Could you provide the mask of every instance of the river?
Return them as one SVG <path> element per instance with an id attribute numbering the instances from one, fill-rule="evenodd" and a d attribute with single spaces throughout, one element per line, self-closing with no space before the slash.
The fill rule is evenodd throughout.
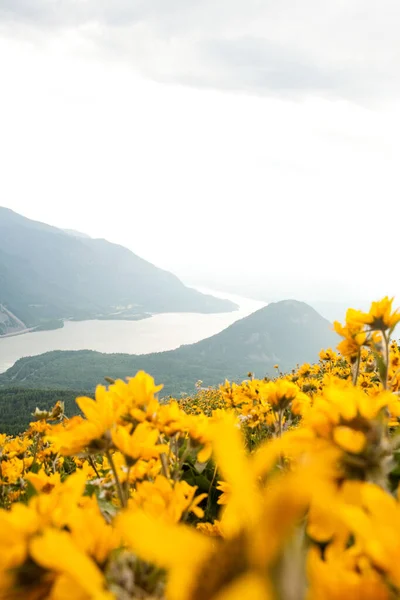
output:
<path id="1" fill-rule="evenodd" d="M 109 353 L 143 354 L 174 349 L 182 345 L 196 342 L 220 332 L 234 322 L 265 306 L 265 303 L 230 294 L 198 287 L 200 292 L 212 294 L 217 297 L 229 299 L 239 305 L 239 310 L 230 313 L 210 314 L 186 313 L 164 313 L 139 321 L 114 321 L 92 320 L 76 322 L 67 321 L 62 329 L 29 333 L 0 339 L 0 374 L 12 366 L 19 358 L 36 355 L 53 350 L 79 350 L 86 349 Z"/>

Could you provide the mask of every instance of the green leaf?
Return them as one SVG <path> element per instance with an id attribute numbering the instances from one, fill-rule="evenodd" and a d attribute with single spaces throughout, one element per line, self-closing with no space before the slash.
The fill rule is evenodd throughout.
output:
<path id="1" fill-rule="evenodd" d="M 199 491 L 206 492 L 209 490 L 211 483 L 207 478 L 202 475 L 198 475 L 200 476 L 195 477 L 195 484 L 198 487 Z"/>
<path id="2" fill-rule="evenodd" d="M 111 517 L 109 518 L 114 518 L 118 512 L 118 510 L 110 501 L 103 499 L 97 498 L 99 507 L 103 515 Z"/>
<path id="3" fill-rule="evenodd" d="M 387 366 L 383 358 L 379 353 L 375 352 L 373 352 L 376 362 L 379 375 L 382 383 L 386 383 L 387 379 Z"/>

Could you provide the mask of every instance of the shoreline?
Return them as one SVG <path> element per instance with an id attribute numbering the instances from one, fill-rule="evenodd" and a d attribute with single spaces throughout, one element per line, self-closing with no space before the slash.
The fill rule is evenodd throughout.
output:
<path id="1" fill-rule="evenodd" d="M 4 338 L 14 337 L 19 335 L 23 335 L 27 333 L 32 332 L 37 328 L 35 327 L 31 328 L 28 328 L 24 329 L 14 332 L 12 332 L 0 335 L 0 340 Z"/>
<path id="2" fill-rule="evenodd" d="M 0 339 L 12 337 L 37 332 L 37 333 L 51 331 L 57 329 L 63 329 L 66 322 L 72 322 L 97 321 L 141 321 L 153 317 L 153 314 L 142 314 L 137 316 L 133 315 L 119 318 L 114 315 L 103 315 L 90 318 L 72 318 L 60 319 L 56 328 L 51 322 L 48 323 L 48 327 L 46 327 L 46 323 L 29 328 L 25 328 L 17 331 L 0 335 Z"/>
<path id="3" fill-rule="evenodd" d="M 213 336 L 237 321 L 265 306 L 264 303 L 241 297 L 234 297 L 240 309 L 227 313 L 163 313 L 153 314 L 151 318 L 132 321 L 124 319 L 74 321 L 66 320 L 63 329 L 37 332 L 39 335 L 27 335 L 20 337 L 8 335 L 2 342 L 0 336 L 0 373 L 13 366 L 18 359 L 28 356 L 36 356 L 54 350 L 69 351 L 86 349 L 109 354 L 150 354 L 175 349 L 183 345 L 188 345 Z M 24 331 L 20 330 L 17 335 L 23 335 Z M 213 291 L 216 296 L 221 293 Z"/>

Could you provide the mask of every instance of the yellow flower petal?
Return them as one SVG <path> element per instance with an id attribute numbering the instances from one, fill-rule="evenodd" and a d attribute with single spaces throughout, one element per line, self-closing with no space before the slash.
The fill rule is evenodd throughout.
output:
<path id="1" fill-rule="evenodd" d="M 334 428 L 333 433 L 333 438 L 336 444 L 341 448 L 346 451 L 356 454 L 361 452 L 364 448 L 366 444 L 366 438 L 364 434 L 349 427 L 343 426 L 339 426 Z"/>

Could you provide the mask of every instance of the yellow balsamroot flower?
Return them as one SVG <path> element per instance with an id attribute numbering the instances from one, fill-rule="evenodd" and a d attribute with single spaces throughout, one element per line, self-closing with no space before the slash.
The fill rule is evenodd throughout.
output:
<path id="1" fill-rule="evenodd" d="M 346 480 L 338 487 L 337 482 L 332 476 L 331 480 L 324 479 L 322 488 L 320 485 L 315 491 L 307 517 L 307 535 L 315 542 L 330 545 L 331 553 L 338 549 L 341 553 L 343 545 L 345 547 L 351 534 L 340 513 L 342 506 L 348 504 L 357 506 L 360 503 L 362 482 Z"/>
<path id="2" fill-rule="evenodd" d="M 95 400 L 87 397 L 77 397 L 76 402 L 88 421 L 96 427 L 99 433 L 94 439 L 101 437 L 101 434 L 112 427 L 119 418 L 122 410 L 121 406 L 113 395 L 103 386 L 98 385 L 96 389 L 95 396 Z"/>
<path id="3" fill-rule="evenodd" d="M 119 481 L 123 484 L 129 477 L 129 482 L 133 484 L 146 478 L 153 479 L 160 473 L 161 467 L 161 461 L 157 458 L 148 460 L 140 459 L 136 460 L 129 468 L 128 471 L 126 457 L 120 452 L 116 451 L 111 455 L 116 469 Z M 103 482 L 113 482 L 113 473 L 106 457 L 104 457 L 103 463 L 100 469 L 104 474 Z"/>
<path id="4" fill-rule="evenodd" d="M 225 403 L 226 407 L 233 407 L 239 404 L 242 404 L 245 400 L 242 394 L 243 383 L 241 386 L 233 382 L 233 384 L 226 380 L 224 384 L 219 387 L 223 399 Z"/>
<path id="5" fill-rule="evenodd" d="M 212 447 L 210 431 L 211 421 L 206 415 L 201 414 L 199 415 L 187 415 L 185 422 L 185 429 L 191 441 L 191 446 L 197 448 L 197 458 L 198 462 L 203 463 L 207 462 L 210 458 L 212 453 Z M 213 413 L 213 418 L 217 419 L 218 417 L 216 412 Z"/>
<path id="6" fill-rule="evenodd" d="M 178 523 L 185 514 L 192 513 L 199 518 L 204 517 L 204 512 L 198 505 L 208 496 L 205 493 L 195 496 L 198 487 L 191 486 L 185 481 L 172 482 L 162 475 L 158 475 L 154 482 L 146 481 L 138 484 L 129 505 L 130 508 L 140 508 L 145 512 L 153 517 L 169 523 Z"/>
<path id="7" fill-rule="evenodd" d="M 358 356 L 362 347 L 368 342 L 368 334 L 363 329 L 363 325 L 347 324 L 345 326 L 341 325 L 338 321 L 334 321 L 333 325 L 335 330 L 340 336 L 344 338 L 343 341 L 338 344 L 337 349 L 342 356 L 352 361 Z"/>
<path id="8" fill-rule="evenodd" d="M 139 371 L 135 376 L 127 379 L 127 381 L 118 380 L 108 387 L 108 391 L 116 404 L 121 408 L 120 412 L 122 416 L 133 419 L 137 421 L 151 420 L 153 413 L 156 413 L 159 405 L 156 396 L 163 387 L 163 385 L 156 385 L 153 377 L 143 371 Z"/>
<path id="9" fill-rule="evenodd" d="M 400 594 L 400 573 L 399 568 L 400 540 L 399 534 L 400 528 L 400 505 L 398 500 L 374 484 L 364 483 L 361 490 L 361 501 L 359 506 L 349 505 L 342 506 L 341 515 L 354 537 L 356 545 L 361 547 L 368 559 L 396 591 Z"/>
<path id="10" fill-rule="evenodd" d="M 85 397 L 76 398 L 77 403 L 87 419 L 77 416 L 64 423 L 52 427 L 47 439 L 52 442 L 61 454 L 68 456 L 82 452 L 86 450 L 93 452 L 108 448 L 110 444 L 109 431 L 115 424 L 119 418 L 121 412 L 121 408 L 116 402 L 114 398 L 109 394 L 104 386 L 97 386 L 96 391 L 95 400 Z"/>
<path id="11" fill-rule="evenodd" d="M 34 537 L 29 546 L 29 554 L 38 567 L 39 575 L 39 585 L 43 583 L 48 585 L 49 596 L 55 600 L 61 600 L 66 597 L 83 599 L 110 600 L 114 598 L 113 594 L 106 592 L 106 584 L 105 579 L 101 571 L 85 552 L 81 551 L 67 532 L 53 529 L 46 529 L 42 534 Z M 17 588 L 18 583 L 18 575 L 15 583 Z M 29 586 L 28 591 L 31 591 Z"/>
<path id="12" fill-rule="evenodd" d="M 25 469 L 24 460 L 15 457 L 9 460 L 4 460 L 1 462 L 0 477 L 0 484 L 15 484 L 19 481 L 23 474 Z"/>
<path id="13" fill-rule="evenodd" d="M 219 498 L 217 503 L 221 505 L 225 505 L 228 504 L 231 494 L 231 488 L 229 484 L 223 481 L 218 481 L 217 490 L 221 491 L 222 492 Z"/>
<path id="14" fill-rule="evenodd" d="M 59 472 L 52 473 L 49 475 L 47 475 L 43 468 L 36 473 L 30 472 L 25 475 L 25 479 L 31 483 L 37 492 L 46 493 L 50 493 L 53 489 L 61 484 L 61 477 Z"/>
<path id="15" fill-rule="evenodd" d="M 363 447 L 367 441 L 363 432 L 367 433 L 370 425 L 369 421 L 375 419 L 384 407 L 388 407 L 391 395 L 383 392 L 372 397 L 367 395 L 364 391 L 351 385 L 345 381 L 338 381 L 333 385 L 324 389 L 322 395 L 315 397 L 313 405 L 304 416 L 303 424 L 311 429 L 318 435 L 325 438 L 332 439 L 337 436 L 339 440 L 347 438 L 346 428 L 351 428 L 355 432 L 356 446 L 359 446 L 359 432 L 364 436 Z M 339 434 L 334 432 L 335 428 L 340 428 Z"/>
<path id="16" fill-rule="evenodd" d="M 275 411 L 285 410 L 298 396 L 304 397 L 297 386 L 291 382 L 283 379 L 279 379 L 274 382 L 269 382 L 264 385 L 261 392 L 262 395 Z"/>
<path id="17" fill-rule="evenodd" d="M 373 564 L 365 555 L 359 546 L 347 547 L 347 540 L 339 546 L 335 544 L 334 548 L 329 547 L 323 552 L 319 547 L 313 547 L 309 552 L 307 562 L 308 581 L 310 582 L 306 600 L 394 600 L 390 590 Z"/>
<path id="18" fill-rule="evenodd" d="M 338 359 L 338 355 L 331 349 L 330 348 L 325 350 L 321 350 L 319 354 L 319 357 L 321 361 L 334 361 Z"/>
<path id="19" fill-rule="evenodd" d="M 312 367 L 311 366 L 309 363 L 303 363 L 305 364 L 301 365 L 297 371 L 298 376 L 301 376 L 306 377 L 309 375 L 310 375 Z"/>
<path id="20" fill-rule="evenodd" d="M 399 392 L 400 390 L 400 369 L 395 370 L 397 371 L 389 370 L 389 375 L 390 389 L 394 392 Z"/>
<path id="21" fill-rule="evenodd" d="M 227 382 L 221 388 L 221 395 L 225 400 L 226 406 L 235 410 L 241 422 L 245 422 L 247 427 L 252 429 L 264 423 L 272 427 L 281 434 L 283 425 L 287 420 L 284 414 L 290 407 L 293 414 L 300 415 L 310 402 L 310 398 L 301 392 L 299 386 L 288 379 L 281 378 L 275 381 L 256 380 L 246 381 L 239 385 Z M 312 369 L 308 364 L 304 372 L 311 373 Z"/>
<path id="22" fill-rule="evenodd" d="M 15 457 L 22 458 L 31 446 L 32 442 L 29 438 L 21 437 L 15 437 L 17 438 L 8 439 L 4 444 L 2 450 L 2 456 L 11 459 Z"/>
<path id="23" fill-rule="evenodd" d="M 349 324 L 369 326 L 371 330 L 379 330 L 384 331 L 388 329 L 392 331 L 400 320 L 400 312 L 397 310 L 392 313 L 392 306 L 394 298 L 388 299 L 390 298 L 387 296 L 381 300 L 376 302 L 372 302 L 369 312 L 366 313 L 352 309 L 349 309 L 346 316 L 346 320 Z"/>
<path id="24" fill-rule="evenodd" d="M 40 421 L 32 422 L 29 424 L 29 428 L 26 434 L 28 437 L 32 437 L 36 435 L 37 434 L 47 434 L 51 427 L 45 420 L 38 420 Z"/>
<path id="25" fill-rule="evenodd" d="M 173 435 L 178 432 L 187 432 L 187 419 L 188 415 L 181 408 L 176 400 L 173 400 L 167 404 L 159 406 L 156 423 L 159 430 L 169 436 Z"/>
<path id="26" fill-rule="evenodd" d="M 116 447 L 120 452 L 134 461 L 140 459 L 149 460 L 157 457 L 164 452 L 168 452 L 169 446 L 165 444 L 158 444 L 159 432 L 147 423 L 143 422 L 138 424 L 132 433 L 130 433 L 131 425 L 127 426 L 119 426 L 112 430 L 111 435 L 112 440 Z"/>
<path id="27" fill-rule="evenodd" d="M 86 474 L 82 469 L 70 475 L 61 485 L 55 487 L 48 493 L 41 493 L 31 498 L 28 505 L 30 509 L 36 516 L 37 531 L 47 526 L 51 526 L 61 528 L 65 527 L 75 513 L 85 491 L 86 479 Z"/>
<path id="28" fill-rule="evenodd" d="M 350 478 L 359 479 L 367 479 L 375 482 L 384 485 L 391 467 L 391 460 L 392 452 L 389 439 L 389 426 L 395 417 L 399 415 L 400 406 L 398 397 L 387 391 L 373 392 L 369 396 L 361 389 L 353 386 L 346 381 L 338 382 L 334 385 L 324 389 L 321 395 L 316 397 L 313 406 L 303 415 L 302 428 L 307 429 L 319 438 L 325 439 L 343 452 L 340 461 L 345 475 Z"/>
<path id="29" fill-rule="evenodd" d="M 197 523 L 196 528 L 201 533 L 210 537 L 216 537 L 220 538 L 223 537 L 223 533 L 220 521 L 214 520 L 213 524 L 209 523 Z"/>
<path id="30" fill-rule="evenodd" d="M 9 570 L 16 568 L 25 562 L 28 555 L 28 542 L 29 536 L 36 533 L 38 528 L 36 513 L 22 503 L 15 503 L 9 511 L 4 510 L 0 510 L 0 582 Z"/>
<path id="31" fill-rule="evenodd" d="M 212 427 L 212 442 L 216 461 L 225 480 L 231 487 L 230 502 L 224 507 L 221 524 L 225 539 L 210 537 L 182 524 L 172 525 L 139 510 L 127 510 L 117 517 L 117 526 L 121 531 L 127 545 L 143 559 L 166 569 L 168 573 L 166 596 L 168 600 L 203 600 L 210 598 L 237 600 L 247 597 L 268 600 L 275 598 L 268 576 L 268 570 L 278 559 L 285 541 L 305 509 L 308 498 L 308 479 L 305 470 L 279 478 L 275 485 L 270 485 L 267 491 L 263 490 L 253 472 L 251 459 L 247 457 L 235 419 L 230 414 L 224 419 L 220 418 Z"/>
<path id="32" fill-rule="evenodd" d="M 333 435 L 332 433 L 333 440 L 340 448 L 348 452 L 356 454 L 362 452 L 368 442 L 365 435 L 362 431 L 358 431 L 350 427 L 346 426 L 336 426 L 333 430 Z"/>
<path id="33" fill-rule="evenodd" d="M 82 453 L 88 448 L 91 443 L 94 451 L 97 445 L 97 451 L 100 451 L 104 445 L 102 439 L 104 432 L 95 425 L 80 416 L 75 416 L 68 420 L 58 425 L 52 426 L 49 432 L 46 436 L 46 441 L 50 443 L 56 453 L 60 453 L 65 456 L 71 456 Z"/>
<path id="34" fill-rule="evenodd" d="M 96 565 L 80 548 L 73 539 L 72 534 L 59 530 L 65 528 L 72 529 L 80 509 L 79 504 L 84 489 L 85 481 L 85 473 L 79 473 L 69 477 L 65 483 L 55 488 L 49 493 L 32 497 L 28 505 L 17 503 L 13 505 L 10 510 L 0 510 L 0 598 L 22 597 L 33 598 L 39 597 L 64 598 L 59 587 L 64 580 L 70 584 L 70 591 L 75 593 L 77 598 L 87 598 L 102 597 L 105 583 L 102 573 Z M 80 531 L 79 542 L 82 546 L 84 537 Z M 89 532 L 92 536 L 96 535 L 96 530 Z"/>
<path id="35" fill-rule="evenodd" d="M 106 522 L 99 508 L 96 497 L 90 497 L 86 496 L 81 499 L 79 507 L 74 513 L 68 523 L 68 528 L 75 543 L 78 548 L 93 559 L 100 566 L 104 564 L 112 551 L 120 547 L 121 543 L 121 534 L 110 524 Z"/>
<path id="36" fill-rule="evenodd" d="M 358 378 L 357 383 L 357 387 L 365 389 L 372 388 L 378 391 L 382 390 L 382 386 L 381 382 L 377 378 L 374 372 L 363 371 L 365 372 L 360 372 Z"/>
<path id="37" fill-rule="evenodd" d="M 129 408 L 129 413 L 126 413 L 125 418 L 128 421 L 139 422 L 143 422 L 147 421 L 151 423 L 157 420 L 158 412 L 160 408 L 160 404 L 156 398 L 152 398 L 146 405 L 141 405 L 137 407 L 134 406 Z"/>

